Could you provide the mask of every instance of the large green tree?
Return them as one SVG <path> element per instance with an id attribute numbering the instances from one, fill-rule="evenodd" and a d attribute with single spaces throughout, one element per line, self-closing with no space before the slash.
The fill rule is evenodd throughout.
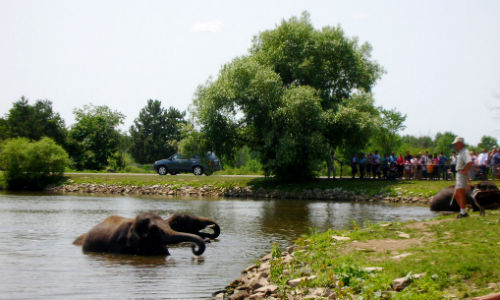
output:
<path id="1" fill-rule="evenodd" d="M 382 72 L 381 67 L 369 58 L 371 47 L 367 44 L 359 45 L 356 38 L 347 38 L 340 27 L 326 27 L 318 31 L 312 25 L 305 12 L 300 19 L 295 17 L 284 21 L 274 29 L 263 32 L 255 37 L 249 54 L 235 59 L 223 67 L 216 80 L 210 81 L 198 89 L 193 104 L 195 114 L 208 147 L 224 159 L 230 159 L 242 145 L 247 145 L 258 153 L 265 173 L 284 179 L 305 179 L 313 177 L 319 168 L 321 160 L 327 160 L 331 150 L 355 144 L 359 147 L 368 140 L 367 134 L 373 127 L 373 104 L 368 93 Z"/>
<path id="2" fill-rule="evenodd" d="M 389 155 L 394 152 L 400 147 L 402 141 L 398 133 L 401 130 L 405 128 L 404 123 L 406 119 L 406 115 L 402 114 L 395 109 L 390 109 L 379 108 L 380 112 L 379 126 L 375 133 L 373 137 L 374 141 L 377 146 L 378 150 L 380 150 L 382 155 Z"/>
<path id="3" fill-rule="evenodd" d="M 489 136 L 482 136 L 480 143 L 477 145 L 478 151 L 482 151 L 482 149 L 484 149 L 488 151 L 490 151 L 493 147 L 494 146 L 498 147 L 498 143 L 496 138 Z"/>
<path id="4" fill-rule="evenodd" d="M 434 142 L 435 145 L 433 149 L 434 153 L 439 153 L 443 152 L 446 156 L 450 156 L 452 152 L 452 151 L 456 151 L 456 150 L 455 146 L 451 144 L 454 140 L 456 136 L 454 133 L 447 131 L 448 132 L 441 133 L 437 133 L 435 137 Z"/>
<path id="5" fill-rule="evenodd" d="M 76 122 L 71 128 L 69 132 L 69 151 L 75 168 L 81 169 L 103 170 L 108 164 L 108 160 L 116 156 L 116 152 L 119 150 L 120 142 L 120 133 L 117 127 L 123 123 L 124 115 L 105 106 L 86 105 L 82 108 L 73 110 Z"/>
<path id="6" fill-rule="evenodd" d="M 173 107 L 167 109 L 161 108 L 161 101 L 149 99 L 145 107 L 141 109 L 139 116 L 135 120 L 129 131 L 131 136 L 131 143 L 130 151 L 135 160 L 140 163 L 150 163 L 158 159 L 167 157 L 173 154 L 177 151 L 177 145 L 181 138 L 181 128 L 186 122 L 184 119 L 186 113 L 180 111 Z"/>
<path id="7" fill-rule="evenodd" d="M 25 137 L 32 140 L 39 140 L 44 136 L 52 138 L 58 145 L 66 146 L 66 140 L 67 132 L 64 121 L 59 114 L 53 111 L 52 106 L 52 102 L 48 100 L 37 100 L 34 105 L 30 105 L 28 99 L 21 97 L 21 99 L 15 102 L 4 119 L 0 120 L 1 138 L 6 138 Z"/>
<path id="8" fill-rule="evenodd" d="M 7 139 L 9 136 L 8 132 L 8 128 L 6 120 L 4 118 L 0 118 L 0 141 Z"/>

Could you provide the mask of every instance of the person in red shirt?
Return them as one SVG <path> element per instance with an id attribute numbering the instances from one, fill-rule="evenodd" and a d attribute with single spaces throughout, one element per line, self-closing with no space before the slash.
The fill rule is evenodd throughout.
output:
<path id="1" fill-rule="evenodd" d="M 403 155 L 400 153 L 398 158 L 397 159 L 396 164 L 397 162 L 397 167 L 399 176 L 402 177 L 403 175 L 405 161 Z"/>

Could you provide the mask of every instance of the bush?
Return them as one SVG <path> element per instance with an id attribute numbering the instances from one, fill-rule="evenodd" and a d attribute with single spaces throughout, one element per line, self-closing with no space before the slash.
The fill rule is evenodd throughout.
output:
<path id="1" fill-rule="evenodd" d="M 4 172 L 3 176 L 6 183 L 7 188 L 13 190 L 27 189 L 32 190 L 38 190 L 42 189 L 48 185 L 59 182 L 63 177 L 63 173 L 65 169 L 69 164 L 69 160 L 68 155 L 64 149 L 49 138 L 45 137 L 35 143 L 25 138 L 17 138 L 4 141 L 0 148 L 0 167 Z"/>
<path id="2" fill-rule="evenodd" d="M 120 151 L 116 151 L 109 157 L 108 158 L 107 163 L 108 161 L 108 166 L 107 170 L 115 172 L 123 169 L 127 166 L 125 155 L 124 153 Z"/>

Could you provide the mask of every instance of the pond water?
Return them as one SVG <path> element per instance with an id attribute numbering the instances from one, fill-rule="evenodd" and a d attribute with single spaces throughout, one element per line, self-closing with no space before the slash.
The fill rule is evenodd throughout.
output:
<path id="1" fill-rule="evenodd" d="M 210 299 L 212 292 L 222 289 L 231 281 L 240 276 L 242 270 L 270 251 L 275 241 L 284 249 L 298 237 L 314 228 L 324 231 L 330 228 L 341 229 L 349 227 L 352 219 L 362 224 L 366 219 L 373 222 L 430 218 L 436 214 L 427 208 L 380 204 L 287 200 L 243 200 L 173 199 L 155 198 L 49 195 L 22 195 L 0 194 L 0 299 Z M 170 247 L 171 257 L 154 258 L 105 254 L 83 254 L 81 248 L 71 245 L 74 239 L 112 214 L 131 217 L 146 211 L 154 211 L 165 218 L 177 211 L 209 217 L 217 221 L 222 229 L 219 241 L 208 244 L 204 254 L 199 258 L 193 255 L 189 246 Z"/>

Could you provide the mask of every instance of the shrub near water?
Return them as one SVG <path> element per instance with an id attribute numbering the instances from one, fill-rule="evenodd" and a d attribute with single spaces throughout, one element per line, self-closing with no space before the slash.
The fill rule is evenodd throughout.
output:
<path id="1" fill-rule="evenodd" d="M 1 146 L 0 151 L 0 167 L 4 172 L 4 179 L 8 189 L 14 190 L 25 189 L 35 190 L 42 189 L 49 184 L 58 182 L 63 177 L 63 173 L 69 162 L 68 155 L 62 147 L 58 145 L 51 139 L 46 137 L 36 142 L 31 142 L 25 138 L 18 138 L 6 140 Z"/>

